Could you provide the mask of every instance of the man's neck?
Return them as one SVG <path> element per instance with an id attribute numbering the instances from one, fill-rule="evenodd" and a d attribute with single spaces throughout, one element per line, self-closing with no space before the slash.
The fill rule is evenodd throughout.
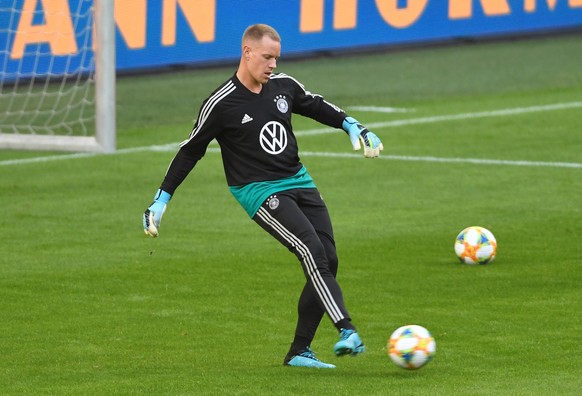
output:
<path id="1" fill-rule="evenodd" d="M 237 77 L 242 84 L 250 91 L 254 93 L 258 94 L 261 92 L 262 88 L 262 84 L 258 82 L 248 75 L 248 73 L 244 73 L 239 69 L 236 74 Z"/>

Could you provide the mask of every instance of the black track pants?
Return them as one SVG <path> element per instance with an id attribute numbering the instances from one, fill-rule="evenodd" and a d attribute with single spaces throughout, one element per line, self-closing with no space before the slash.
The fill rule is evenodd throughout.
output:
<path id="1" fill-rule="evenodd" d="M 298 310 L 298 318 L 296 334 L 312 340 L 325 311 L 336 326 L 339 321 L 351 320 L 345 307 L 341 289 L 335 278 L 337 271 L 338 264 L 332 227 L 327 208 L 317 189 L 294 189 L 275 194 L 265 201 L 253 219 L 257 223 L 297 256 L 303 268 L 307 281 L 299 299 Z"/>

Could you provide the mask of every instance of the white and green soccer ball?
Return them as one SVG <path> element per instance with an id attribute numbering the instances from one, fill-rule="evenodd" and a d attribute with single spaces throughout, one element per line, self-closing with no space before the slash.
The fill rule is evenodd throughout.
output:
<path id="1" fill-rule="evenodd" d="M 471 226 L 466 228 L 457 235 L 454 246 L 455 253 L 462 263 L 473 265 L 478 264 L 482 265 L 487 264 L 493 261 L 497 252 L 497 241 L 493 234 L 486 228 L 478 226 Z"/>
<path id="2" fill-rule="evenodd" d="M 433 359 L 436 352 L 436 344 L 434 339 L 430 332 L 424 327 L 417 325 L 406 325 L 399 328 L 393 332 L 388 341 L 387 350 L 389 356 L 393 363 L 402 368 L 410 370 L 418 369 L 424 366 Z"/>

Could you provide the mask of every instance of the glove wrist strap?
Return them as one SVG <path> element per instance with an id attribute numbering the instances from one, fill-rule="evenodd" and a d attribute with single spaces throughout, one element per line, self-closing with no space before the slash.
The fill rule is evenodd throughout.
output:
<path id="1" fill-rule="evenodd" d="M 342 127 L 345 132 L 349 134 L 351 129 L 355 129 L 354 132 L 359 132 L 360 128 L 358 125 L 360 125 L 360 124 L 357 120 L 352 117 L 348 116 L 343 120 Z"/>
<path id="2" fill-rule="evenodd" d="M 170 200 L 172 196 L 168 193 L 165 191 L 161 189 L 158 189 L 155 196 L 154 201 L 163 202 L 161 203 L 167 204 Z"/>

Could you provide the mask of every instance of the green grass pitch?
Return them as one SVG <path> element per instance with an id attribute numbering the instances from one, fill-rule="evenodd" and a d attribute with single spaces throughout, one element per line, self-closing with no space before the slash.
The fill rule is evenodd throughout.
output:
<path id="1" fill-rule="evenodd" d="M 280 61 L 278 70 L 292 75 L 375 130 L 384 142 L 383 158 L 372 160 L 353 155 L 349 141 L 343 132 L 328 133 L 313 121 L 296 116 L 294 122 L 304 161 L 329 206 L 334 223 L 340 263 L 339 278 L 348 307 L 368 349 L 362 357 L 337 359 L 331 350 L 338 337 L 329 321 L 323 321 L 313 346 L 321 359 L 338 365 L 336 370 L 321 371 L 281 366 L 294 330 L 297 297 L 304 281 L 297 259 L 248 219 L 226 188 L 219 153 L 213 147 L 173 197 L 156 240 L 143 235 L 140 215 L 149 204 L 177 147 L 153 149 L 157 145 L 176 144 L 187 136 L 202 100 L 234 71 L 234 67 L 122 78 L 118 82 L 118 154 L 75 157 L 56 153 L 0 152 L 0 197 L 2 216 L 0 271 L 0 395 L 96 395 L 133 394 L 172 395 L 577 395 L 581 393 L 582 261 L 579 238 L 582 233 L 582 98 L 581 35 L 300 61 Z M 419 371 L 406 371 L 391 364 L 384 347 L 391 332 L 403 324 L 418 324 L 430 329 L 437 342 L 436 358 Z M 493 231 L 499 243 L 498 257 L 491 265 L 471 267 L 458 263 L 453 251 L 454 236 L 468 225 L 481 225 Z M 349 110 L 353 106 L 396 107 L 407 112 L 387 113 Z"/>

